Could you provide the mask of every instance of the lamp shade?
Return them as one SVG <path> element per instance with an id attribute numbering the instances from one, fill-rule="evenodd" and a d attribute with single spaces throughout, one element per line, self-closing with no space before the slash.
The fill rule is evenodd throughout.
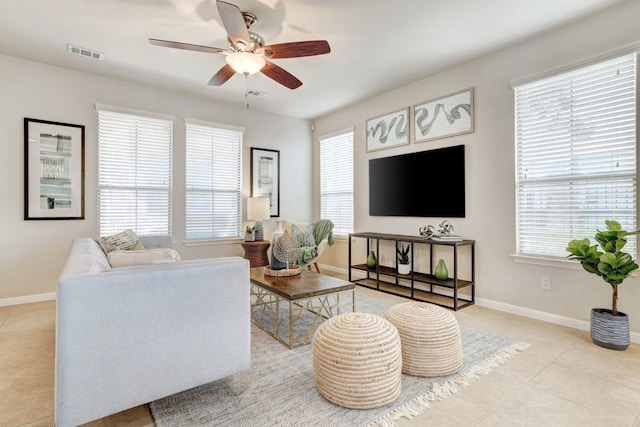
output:
<path id="1" fill-rule="evenodd" d="M 247 220 L 254 220 L 258 221 L 270 219 L 270 199 L 266 197 L 253 197 L 247 199 Z"/>
<path id="2" fill-rule="evenodd" d="M 248 52 L 236 52 L 228 55 L 226 58 L 226 62 L 237 72 L 246 76 L 254 74 L 260 71 L 266 64 L 265 59 L 260 55 Z"/>

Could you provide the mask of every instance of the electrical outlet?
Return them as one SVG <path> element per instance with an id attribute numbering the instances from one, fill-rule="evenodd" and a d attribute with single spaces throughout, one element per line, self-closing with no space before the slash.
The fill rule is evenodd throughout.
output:
<path id="1" fill-rule="evenodd" d="M 547 276 L 540 276 L 540 287 L 545 290 L 551 290 L 551 277 Z"/>

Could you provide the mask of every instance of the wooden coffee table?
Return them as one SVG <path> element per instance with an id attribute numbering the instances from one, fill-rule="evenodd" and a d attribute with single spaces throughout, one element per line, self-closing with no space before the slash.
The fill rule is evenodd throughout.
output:
<path id="1" fill-rule="evenodd" d="M 347 281 L 303 269 L 299 275 L 288 277 L 279 277 L 264 275 L 265 267 L 251 268 L 251 312 L 252 322 L 286 346 L 292 348 L 311 343 L 316 328 L 327 318 L 341 313 L 347 308 L 355 312 L 355 285 Z M 341 302 L 340 294 L 346 294 Z"/>

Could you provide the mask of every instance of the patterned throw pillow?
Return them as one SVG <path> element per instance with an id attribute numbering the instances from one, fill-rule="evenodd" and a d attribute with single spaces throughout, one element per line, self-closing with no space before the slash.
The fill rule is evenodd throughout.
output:
<path id="1" fill-rule="evenodd" d="M 114 235 L 102 237 L 98 239 L 98 242 L 104 251 L 107 255 L 111 252 L 118 250 L 132 250 L 136 246 L 138 242 L 138 238 L 136 234 L 133 230 L 129 229 Z"/>
<path id="2" fill-rule="evenodd" d="M 309 224 L 304 231 L 301 231 L 299 227 L 295 224 L 292 224 L 291 231 L 292 229 L 292 234 L 293 238 L 297 241 L 300 247 L 307 247 L 311 246 L 312 247 L 316 246 L 314 234 L 314 229 L 313 224 Z"/>

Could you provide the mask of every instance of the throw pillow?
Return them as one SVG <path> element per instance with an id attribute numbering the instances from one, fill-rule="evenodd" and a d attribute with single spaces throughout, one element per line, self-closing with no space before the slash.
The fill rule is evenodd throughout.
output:
<path id="1" fill-rule="evenodd" d="M 111 252 L 118 250 L 131 250 L 137 245 L 138 241 L 138 237 L 133 230 L 129 229 L 111 236 L 99 237 L 98 242 L 104 251 L 107 255 Z"/>
<path id="2" fill-rule="evenodd" d="M 129 250 L 119 250 L 109 253 L 108 258 L 112 268 L 142 265 L 177 262 L 181 260 L 179 253 L 173 249 L 169 248 L 158 248 L 154 249 L 133 251 Z"/>
<path id="3" fill-rule="evenodd" d="M 314 234 L 314 224 L 308 224 L 304 231 L 301 231 L 299 227 L 293 223 L 291 228 L 293 237 L 298 243 L 302 247 L 308 246 L 315 247 L 316 245 Z"/>

